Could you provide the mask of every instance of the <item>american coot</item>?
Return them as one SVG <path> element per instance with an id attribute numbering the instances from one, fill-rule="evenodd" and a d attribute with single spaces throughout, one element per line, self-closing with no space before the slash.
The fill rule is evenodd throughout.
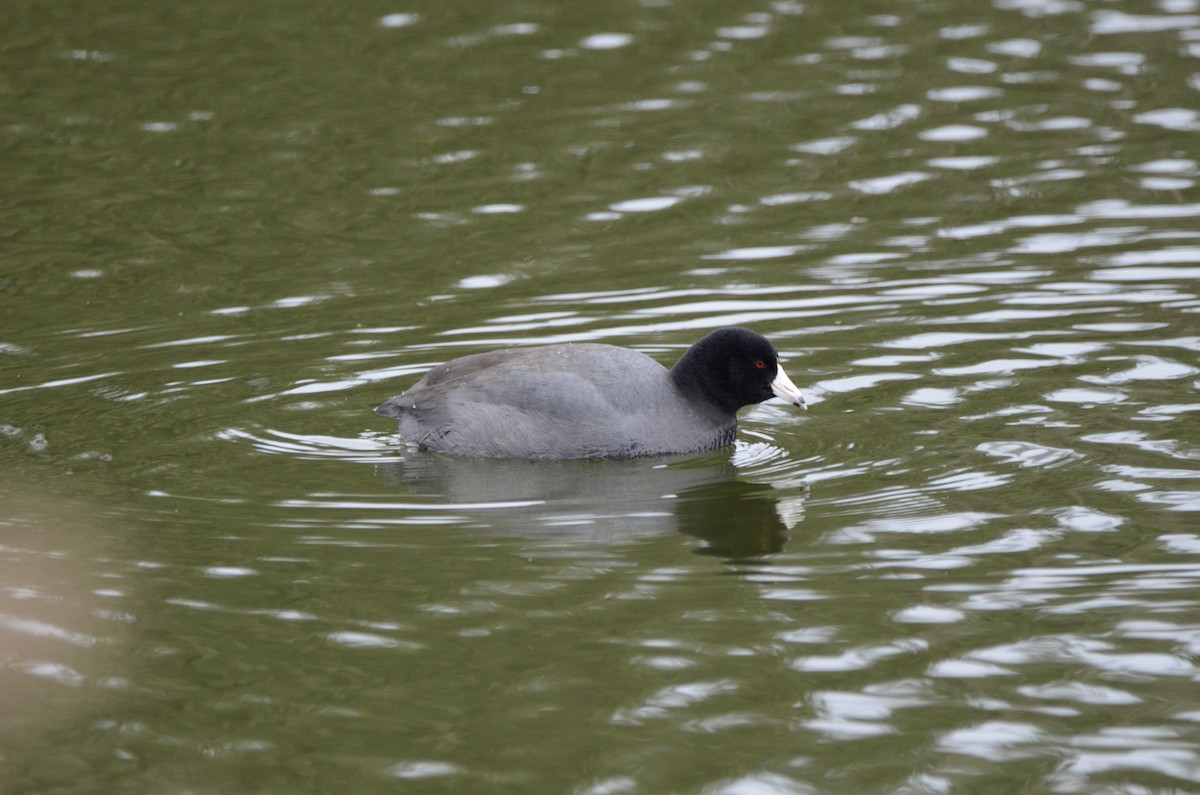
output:
<path id="1" fill-rule="evenodd" d="M 807 407 L 801 393 L 780 367 L 777 352 L 766 338 L 746 328 L 728 327 L 711 332 L 689 348 L 669 371 L 640 352 L 605 344 L 579 343 L 502 350 L 466 356 L 435 367 L 413 386 L 374 409 L 378 414 L 398 418 L 402 440 L 429 450 L 469 457 L 546 459 L 617 458 L 699 452 L 733 443 L 739 408 L 777 396 L 798 407 Z"/>

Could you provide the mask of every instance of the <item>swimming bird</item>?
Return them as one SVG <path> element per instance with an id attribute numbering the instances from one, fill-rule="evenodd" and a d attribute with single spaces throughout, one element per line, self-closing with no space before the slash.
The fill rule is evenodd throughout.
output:
<path id="1" fill-rule="evenodd" d="M 377 414 L 397 418 L 402 441 L 431 451 L 467 457 L 538 459 L 622 458 L 690 453 L 716 449 L 734 442 L 738 409 L 777 396 L 796 407 L 807 408 L 801 392 L 783 371 L 775 348 L 764 336 L 743 327 L 724 327 L 710 333 L 692 345 L 669 370 L 641 352 L 606 344 L 576 343 L 499 350 L 456 358 L 428 371 L 417 383 L 374 409 Z"/>

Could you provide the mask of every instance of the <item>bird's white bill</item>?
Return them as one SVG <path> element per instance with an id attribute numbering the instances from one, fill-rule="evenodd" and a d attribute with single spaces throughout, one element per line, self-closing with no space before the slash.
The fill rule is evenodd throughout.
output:
<path id="1" fill-rule="evenodd" d="M 769 384 L 774 395 L 783 399 L 794 406 L 807 409 L 806 401 L 800 391 L 780 366 L 777 371 L 775 379 Z"/>

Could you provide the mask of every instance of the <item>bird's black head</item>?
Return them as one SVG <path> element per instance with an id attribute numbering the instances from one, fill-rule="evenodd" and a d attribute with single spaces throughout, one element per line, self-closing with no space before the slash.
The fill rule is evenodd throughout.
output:
<path id="1" fill-rule="evenodd" d="M 704 402 L 730 415 L 744 406 L 758 403 L 777 395 L 796 406 L 805 407 L 803 396 L 781 369 L 775 348 L 765 337 L 749 329 L 738 327 L 724 327 L 711 332 L 689 348 L 671 370 L 672 379 L 683 394 L 690 399 Z"/>

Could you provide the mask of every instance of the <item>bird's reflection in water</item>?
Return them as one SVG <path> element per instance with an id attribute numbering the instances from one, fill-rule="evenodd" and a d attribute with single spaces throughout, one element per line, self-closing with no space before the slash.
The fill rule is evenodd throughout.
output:
<path id="1" fill-rule="evenodd" d="M 805 491 L 802 482 L 758 483 L 746 481 L 725 454 L 624 460 L 539 461 L 453 458 L 409 450 L 401 460 L 376 466 L 377 476 L 408 493 L 463 507 L 464 524 L 503 535 L 595 542 L 611 542 L 676 532 L 702 540 L 695 552 L 727 558 L 753 557 L 778 552 L 785 546 L 788 532 L 803 518 Z"/>
<path id="2" fill-rule="evenodd" d="M 696 549 L 697 553 L 726 558 L 748 558 L 780 552 L 785 546 L 788 533 L 803 516 L 804 491 L 798 489 L 791 496 L 783 496 L 771 485 L 733 479 L 696 488 L 679 495 L 676 512 L 677 530 L 700 539 L 705 543 Z"/>

